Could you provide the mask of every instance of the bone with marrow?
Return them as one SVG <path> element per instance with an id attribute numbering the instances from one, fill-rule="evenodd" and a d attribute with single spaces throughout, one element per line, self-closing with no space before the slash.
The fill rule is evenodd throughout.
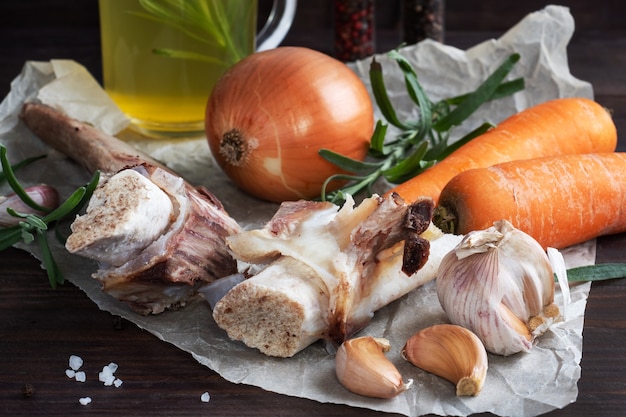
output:
<path id="1" fill-rule="evenodd" d="M 191 185 L 163 165 L 124 142 L 91 126 L 73 119 L 47 106 L 28 102 L 23 108 L 20 117 L 33 133 L 49 145 L 82 164 L 89 172 L 102 171 L 101 181 L 88 205 L 86 213 L 75 220 L 66 247 L 69 251 L 98 261 L 100 267 L 92 276 L 101 282 L 104 291 L 125 302 L 140 314 L 156 314 L 168 309 L 175 309 L 198 297 L 198 287 L 237 272 L 237 265 L 225 246 L 225 238 L 242 230 L 237 222 L 228 215 L 220 201 L 205 188 Z"/>
<path id="2" fill-rule="evenodd" d="M 335 347 L 367 325 L 376 311 L 434 278 L 442 256 L 459 242 L 458 236 L 441 234 L 431 223 L 432 200 L 425 200 L 409 205 L 395 194 L 384 197 L 374 196 L 364 200 L 356 208 L 350 198 L 341 209 L 330 203 L 304 201 L 283 203 L 272 219 L 261 229 L 246 231 L 226 238 L 228 244 L 236 259 L 262 269 L 250 278 L 235 286 L 215 305 L 213 316 L 218 326 L 225 330 L 229 337 L 270 356 L 290 357 L 320 339 Z"/>

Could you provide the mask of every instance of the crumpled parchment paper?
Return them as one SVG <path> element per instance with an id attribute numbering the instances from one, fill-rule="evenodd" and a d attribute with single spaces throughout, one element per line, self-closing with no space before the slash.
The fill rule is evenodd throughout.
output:
<path id="1" fill-rule="evenodd" d="M 54 255 L 67 279 L 79 287 L 102 309 L 130 320 L 158 337 L 190 353 L 197 360 L 234 383 L 245 383 L 283 394 L 413 416 L 431 413 L 441 415 L 468 415 L 481 412 L 510 416 L 535 416 L 567 405 L 576 400 L 581 358 L 584 312 L 590 284 L 572 287 L 572 301 L 566 312 L 566 319 L 543 336 L 531 353 L 504 357 L 489 355 L 489 371 L 483 392 L 474 398 L 457 398 L 452 384 L 412 366 L 401 358 L 400 351 L 406 341 L 416 330 L 447 320 L 438 302 L 433 281 L 377 312 L 372 322 L 362 333 L 388 338 L 393 346 L 389 356 L 406 379 L 414 379 L 413 389 L 391 400 L 370 399 L 351 394 L 339 385 L 334 374 L 334 361 L 321 344 L 315 344 L 289 359 L 269 358 L 227 338 L 212 320 L 209 305 L 204 302 L 193 303 L 181 310 L 148 317 L 139 316 L 123 304 L 102 293 L 97 282 L 89 277 L 96 267 L 93 262 L 68 254 L 56 240 L 50 239 Z M 472 120 L 497 122 L 526 107 L 555 97 L 576 96 L 593 97 L 592 86 L 570 75 L 565 50 L 574 30 L 574 21 L 566 7 L 549 6 L 528 16 L 500 38 L 482 43 L 466 51 L 428 41 L 401 49 L 401 53 L 412 62 L 428 94 L 435 99 L 471 91 L 512 52 L 519 52 L 522 57 L 510 77 L 524 76 L 527 88 L 513 97 L 486 104 Z M 128 123 L 89 74 L 77 62 L 60 60 L 48 62 L 27 62 L 22 72 L 12 83 L 12 90 L 0 105 L 0 143 L 7 145 L 9 160 L 16 162 L 26 157 L 47 153 L 50 157 L 19 172 L 22 182 L 47 182 L 56 186 L 64 196 L 88 181 L 89 175 L 79 166 L 40 142 L 17 118 L 24 101 L 39 99 L 112 134 L 124 128 Z M 219 170 L 213 161 L 204 138 L 172 141 L 143 139 L 124 129 L 117 135 L 163 161 L 192 183 L 208 186 L 224 204 L 231 215 L 246 227 L 260 227 L 276 211 L 277 205 L 260 202 L 239 192 Z M 376 57 L 382 64 L 391 97 L 399 106 L 401 117 L 413 116 L 401 74 L 384 54 Z M 563 251 L 569 267 L 592 263 L 596 260 L 594 241 Z M 367 84 L 369 59 L 351 65 Z M 36 246 L 22 246 L 40 258 Z"/>

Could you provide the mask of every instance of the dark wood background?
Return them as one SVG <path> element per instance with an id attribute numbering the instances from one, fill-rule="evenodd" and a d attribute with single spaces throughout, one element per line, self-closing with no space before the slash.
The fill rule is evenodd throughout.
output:
<path id="1" fill-rule="evenodd" d="M 97 0 L 28 0 L 24 1 L 5 1 L 0 3 L 0 97 L 4 97 L 9 90 L 9 83 L 21 70 L 24 59 L 47 60 L 54 58 L 70 58 L 82 63 L 98 80 L 102 78 Z M 626 30 L 626 2 L 619 0 L 564 0 L 556 4 L 569 7 L 576 23 L 576 30 L 568 51 L 573 56 L 570 63 L 573 76 L 592 82 L 598 95 L 612 97 L 626 94 L 626 64 L 624 55 L 617 52 L 626 50 L 623 35 Z M 520 2 L 508 0 L 445 0 L 445 43 L 462 48 L 467 48 L 487 39 L 499 36 L 529 13 L 543 8 L 551 2 L 536 0 Z M 333 36 L 332 1 L 300 0 L 293 27 L 284 42 L 285 45 L 307 46 L 329 54 L 333 54 Z M 375 0 L 377 52 L 384 52 L 398 46 L 402 40 L 402 0 Z M 260 20 L 271 5 L 271 0 L 259 0 Z M 618 126 L 626 122 L 618 118 Z"/>
<path id="2" fill-rule="evenodd" d="M 22 1 L 5 1 L 0 3 L 0 40 L 2 44 L 2 54 L 0 58 L 0 80 L 7 80 L 19 73 L 22 63 L 14 58 L 27 55 L 32 60 L 48 60 L 52 58 L 72 58 L 84 64 L 97 79 L 101 78 L 97 0 L 26 0 Z M 528 13 L 545 7 L 549 2 L 538 0 L 528 0 L 523 2 L 507 0 L 445 0 L 445 12 L 446 42 L 458 47 L 465 48 L 489 37 L 498 36 L 520 20 Z M 575 38 L 580 39 L 601 37 L 606 38 L 626 30 L 626 2 L 619 0 L 564 0 L 556 3 L 570 8 L 576 22 Z M 307 46 L 332 54 L 332 1 L 300 0 L 293 28 L 283 44 Z M 400 0 L 375 0 L 378 52 L 384 52 L 398 45 L 402 40 L 402 17 Z M 261 19 L 272 0 L 259 0 Z M 9 88 L 5 84 L 0 86 L 0 93 L 3 98 Z M 605 63 L 597 62 L 598 69 L 605 67 Z M 615 47 L 626 48 L 623 43 Z"/>
<path id="3" fill-rule="evenodd" d="M 195 361 L 190 355 L 125 322 L 99 310 L 81 291 L 69 284 L 52 291 L 38 262 L 22 251 L 11 249 L 0 253 L 0 416 L 37 416 L 100 415 L 150 416 L 247 415 L 267 416 L 288 415 L 315 416 L 376 416 L 380 413 L 268 393 L 255 387 L 231 384 Z M 0 94 L 3 98 L 26 60 L 74 59 L 87 67 L 97 79 L 101 78 L 97 0 L 26 0 L 0 2 Z M 626 280 L 593 283 L 585 317 L 582 374 L 576 403 L 548 414 L 552 416 L 626 416 Z M 597 100 L 612 110 L 619 132 L 626 132 L 626 3 L 622 0 L 577 0 L 558 3 L 570 7 L 576 22 L 576 32 L 568 49 L 571 71 L 576 77 L 592 82 Z M 446 43 L 463 48 L 500 35 L 530 12 L 543 8 L 548 3 L 536 0 L 522 2 L 503 0 L 446 0 Z M 300 0 L 294 26 L 284 44 L 307 46 L 332 54 L 332 10 L 330 1 Z M 119 376 L 124 380 L 123 390 L 105 390 L 94 380 L 80 387 L 63 376 L 69 355 L 74 353 L 84 356 L 86 370 L 92 378 L 110 360 L 121 364 Z M 377 52 L 383 52 L 396 46 L 402 39 L 400 1 L 377 0 Z M 600 238 L 597 262 L 626 262 L 626 234 Z M 78 397 L 83 394 L 92 395 L 95 403 L 88 407 L 78 405 Z M 22 386 L 33 383 L 35 393 L 29 399 L 22 395 Z M 202 404 L 198 399 L 205 390 L 213 395 L 210 404 Z M 626 141 L 622 133 L 618 149 L 626 151 Z M 261 0 L 262 10 L 267 10 L 268 0 Z"/>

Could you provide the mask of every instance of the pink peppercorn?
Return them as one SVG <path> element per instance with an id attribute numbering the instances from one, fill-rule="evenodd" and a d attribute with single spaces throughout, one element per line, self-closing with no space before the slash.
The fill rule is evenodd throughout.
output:
<path id="1" fill-rule="evenodd" d="M 375 51 L 374 18 L 374 0 L 334 0 L 334 27 L 335 31 L 334 46 L 334 53 L 336 58 L 345 62 L 358 60 L 372 55 Z"/>

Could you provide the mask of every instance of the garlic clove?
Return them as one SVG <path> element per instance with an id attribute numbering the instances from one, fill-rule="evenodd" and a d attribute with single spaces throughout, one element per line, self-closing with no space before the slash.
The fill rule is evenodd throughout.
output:
<path id="1" fill-rule="evenodd" d="M 404 383 L 401 374 L 385 355 L 390 349 L 390 345 L 387 339 L 365 336 L 347 340 L 341 344 L 336 354 L 335 361 L 336 376 L 340 383 L 351 392 L 364 396 L 385 399 L 392 398 L 405 391 L 412 385 L 412 380 Z"/>
<path id="2" fill-rule="evenodd" d="M 528 326 L 521 320 L 516 316 L 513 313 L 505 304 L 501 303 L 500 304 L 497 309 L 500 316 L 507 325 L 525 339 L 529 341 L 532 340 L 532 336 Z"/>
<path id="3" fill-rule="evenodd" d="M 42 215 L 46 214 L 27 206 L 17 194 L 12 194 L 6 197 L 0 196 L 0 227 L 10 227 L 16 225 L 24 219 L 12 216 L 6 211 L 9 207 L 19 213 L 26 214 L 35 214 Z M 37 204 L 51 210 L 56 209 L 59 205 L 59 195 L 56 189 L 48 185 L 43 184 L 25 188 L 26 194 Z"/>
<path id="4" fill-rule="evenodd" d="M 440 324 L 423 329 L 412 336 L 407 342 L 403 349 L 402 354 L 405 359 L 414 365 L 426 371 L 441 377 L 455 384 L 457 396 L 475 396 L 479 394 L 483 387 L 488 367 L 487 353 L 480 339 L 471 331 L 461 326 L 450 324 Z"/>

